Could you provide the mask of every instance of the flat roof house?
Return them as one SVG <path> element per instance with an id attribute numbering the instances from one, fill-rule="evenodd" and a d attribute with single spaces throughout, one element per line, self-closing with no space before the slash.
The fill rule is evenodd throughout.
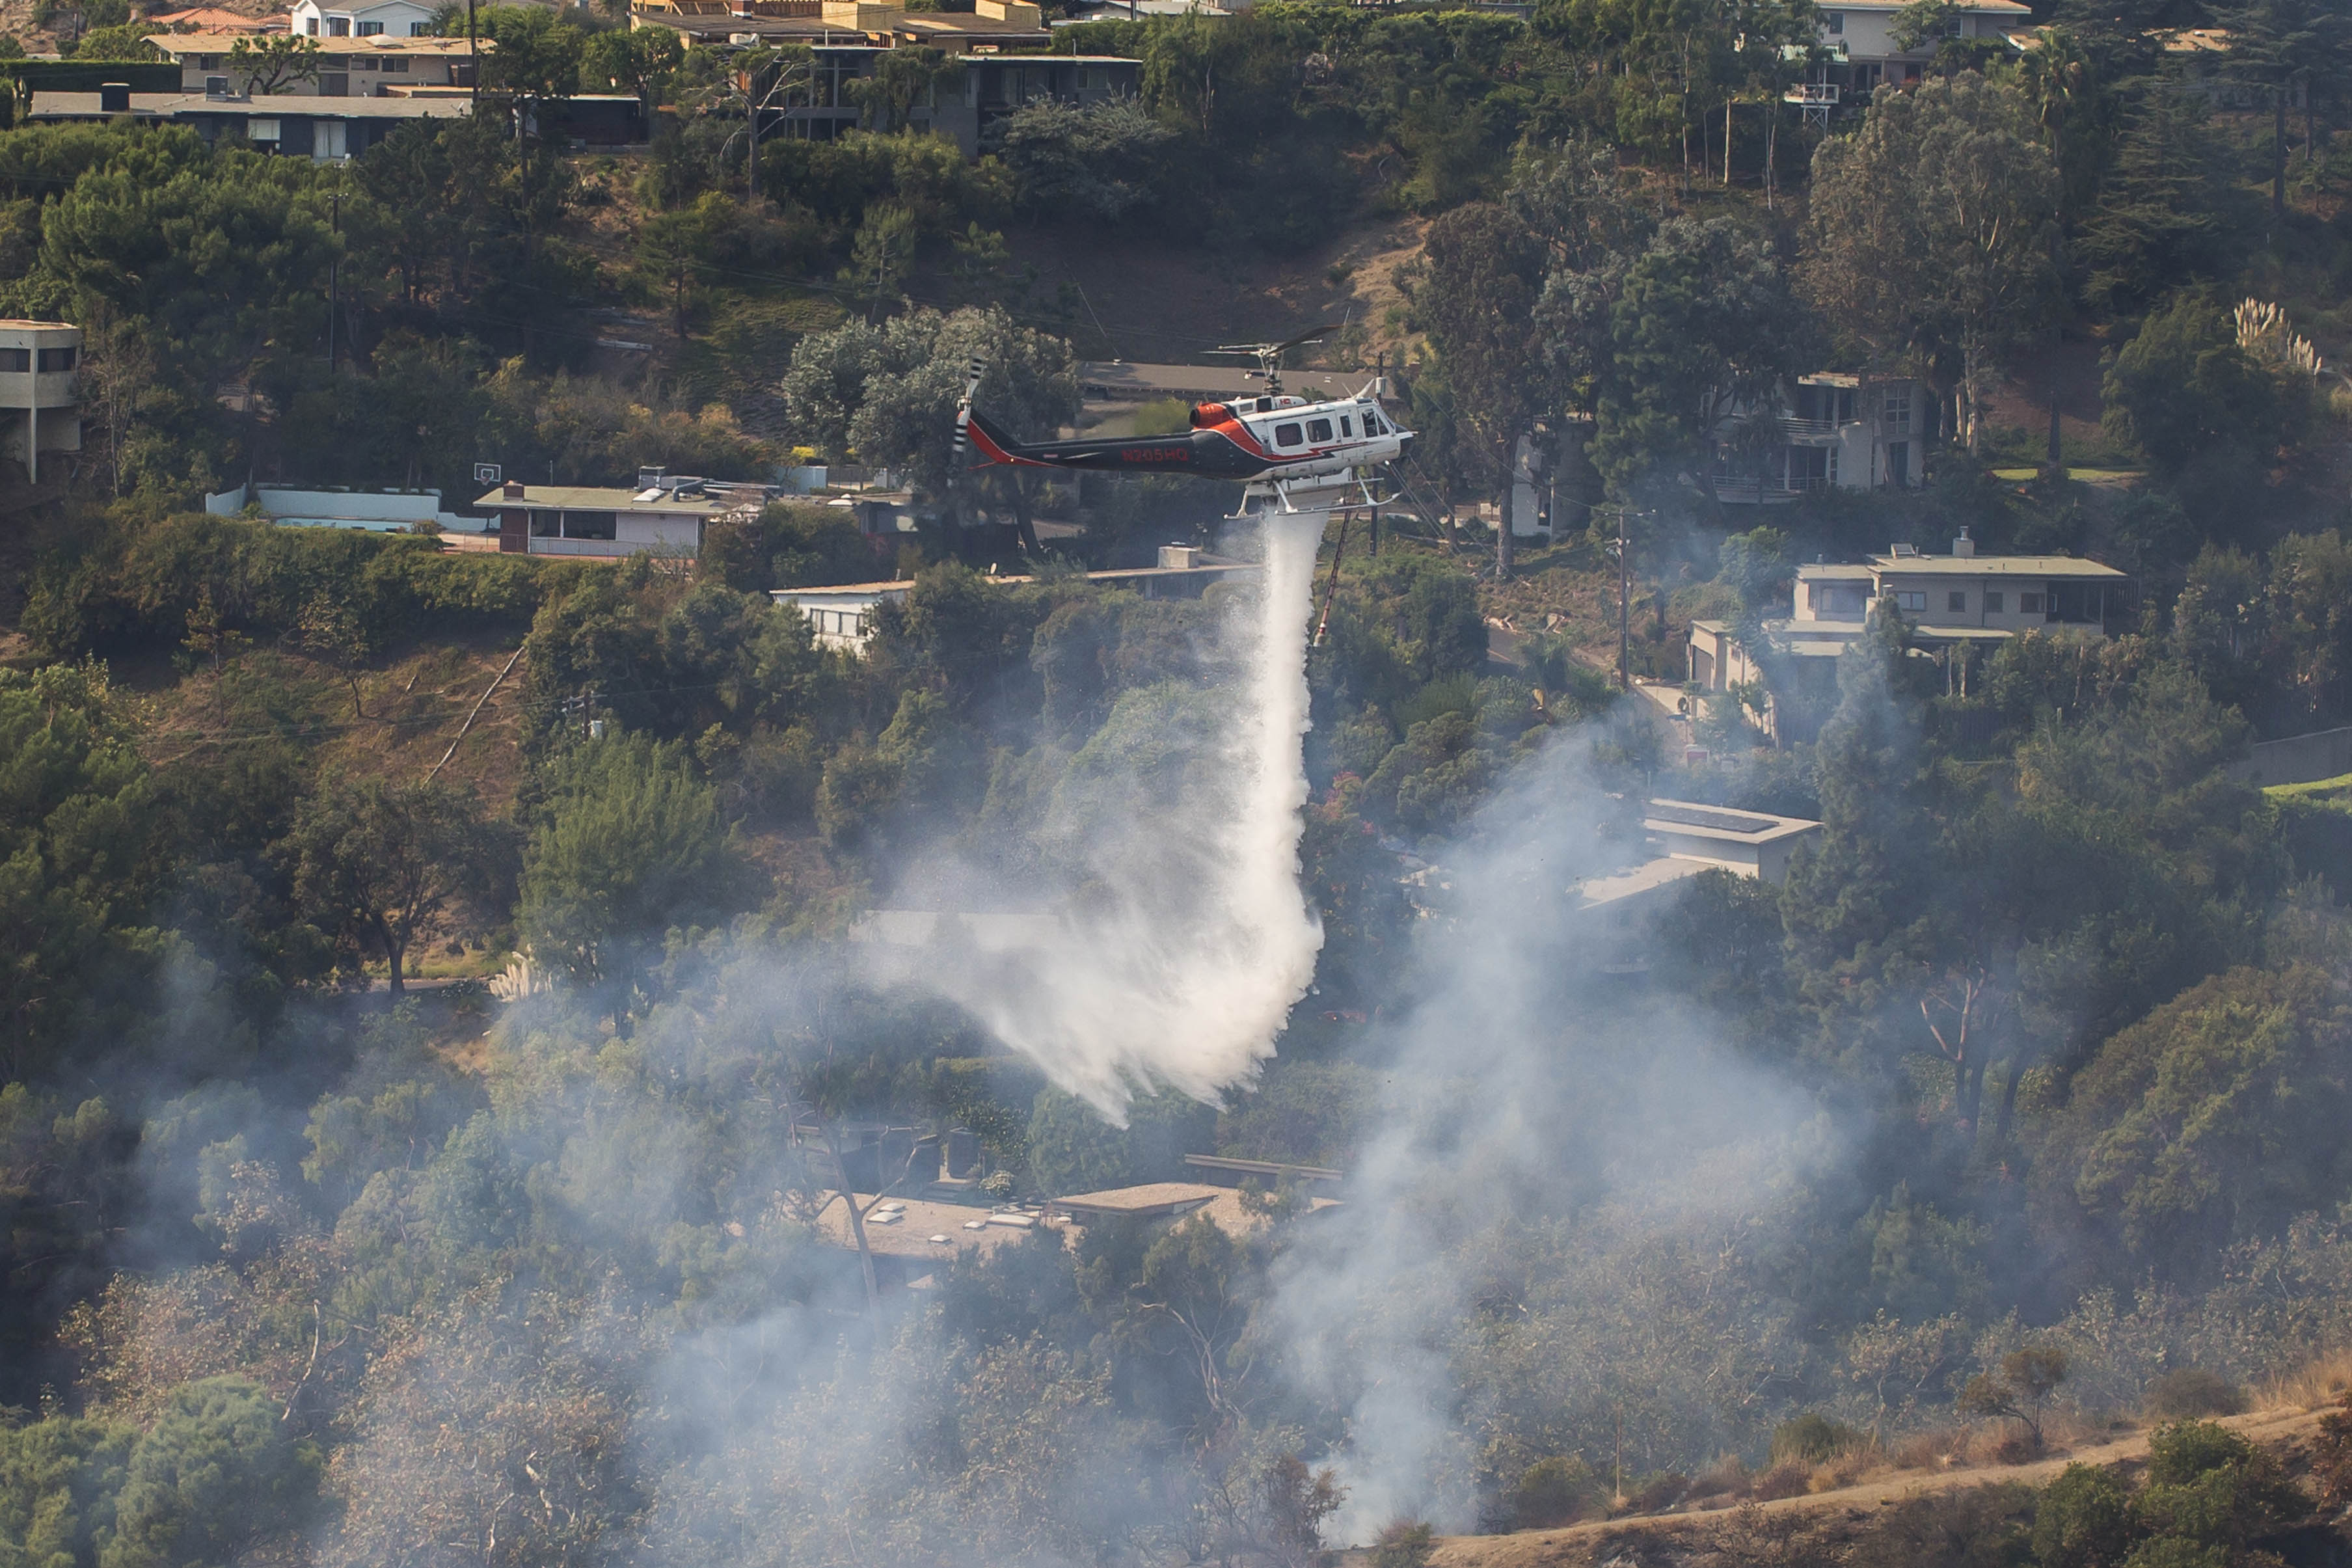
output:
<path id="1" fill-rule="evenodd" d="M 39 455 L 44 452 L 79 452 L 81 445 L 78 411 L 80 328 L 68 323 L 28 320 L 0 320 L 0 411 L 5 411 L 5 452 L 24 464 L 29 482 L 39 482 Z"/>
<path id="2" fill-rule="evenodd" d="M 471 112 L 465 96 L 334 98 L 287 93 L 236 97 L 195 93 L 133 93 L 115 84 L 93 92 L 37 90 L 24 120 L 39 122 L 128 121 L 149 123 L 167 122 L 191 125 L 206 142 L 242 137 L 257 150 L 331 163 L 356 156 L 388 137 L 401 124 L 415 120 L 460 118 Z"/>
<path id="3" fill-rule="evenodd" d="M 1979 555 L 1964 528 L 1948 554 L 1927 554 L 1902 543 L 1857 563 L 1813 563 L 1797 568 L 1791 616 L 1761 624 L 1772 651 L 1786 659 L 1819 661 L 1827 668 L 1864 631 L 1874 602 L 1890 598 L 1907 622 L 1911 646 L 1934 652 L 1994 645 L 2027 631 L 2103 638 L 2110 623 L 2130 611 L 2128 574 L 2094 560 L 2063 555 Z M 1688 652 L 1689 680 L 1713 692 L 1765 678 L 1765 665 L 1741 646 L 1727 622 L 1694 621 Z M 1768 713 L 1764 727 L 1779 734 L 1777 715 Z"/>
<path id="4" fill-rule="evenodd" d="M 645 552 L 693 557 L 698 553 L 705 527 L 714 519 L 763 506 L 772 496 L 768 487 L 647 473 L 637 489 L 574 486 L 530 486 L 511 480 L 480 497 L 475 508 L 495 512 L 499 552 L 616 560 Z"/>
<path id="5" fill-rule="evenodd" d="M 466 38 L 388 35 L 320 38 L 315 72 L 278 81 L 270 96 L 396 98 L 416 89 L 467 90 L 471 88 L 469 42 Z M 240 37 L 225 32 L 185 33 L 157 32 L 145 39 L 181 67 L 183 89 L 217 98 L 250 93 L 253 75 L 237 71 L 233 52 Z M 485 54 L 494 47 L 487 38 L 480 46 Z"/>

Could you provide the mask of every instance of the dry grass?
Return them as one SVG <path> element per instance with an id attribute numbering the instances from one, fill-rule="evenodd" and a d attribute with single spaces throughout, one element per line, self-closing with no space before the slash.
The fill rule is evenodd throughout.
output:
<path id="1" fill-rule="evenodd" d="M 2315 1409 L 2334 1403 L 2347 1389 L 2352 1389 L 2352 1347 L 2325 1353 L 2297 1370 L 2255 1385 L 2252 1392 L 2255 1407 Z"/>

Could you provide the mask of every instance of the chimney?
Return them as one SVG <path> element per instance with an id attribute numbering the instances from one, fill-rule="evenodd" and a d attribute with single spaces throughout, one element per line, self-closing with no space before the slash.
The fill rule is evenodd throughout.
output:
<path id="1" fill-rule="evenodd" d="M 1957 539 L 1953 542 L 1952 553 L 1955 558 L 1973 558 L 1976 552 L 1975 543 L 1970 537 L 1968 525 L 1963 525 Z"/>
<path id="2" fill-rule="evenodd" d="M 525 498 L 525 486 L 520 480 L 506 480 L 503 489 L 503 499 L 519 500 Z"/>
<path id="3" fill-rule="evenodd" d="M 100 84 L 100 92 L 101 112 L 110 114 L 127 113 L 131 110 L 131 88 L 128 83 L 109 82 Z"/>

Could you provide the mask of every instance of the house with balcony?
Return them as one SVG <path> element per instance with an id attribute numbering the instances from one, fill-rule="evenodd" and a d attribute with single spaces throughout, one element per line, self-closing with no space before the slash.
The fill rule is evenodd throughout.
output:
<path id="1" fill-rule="evenodd" d="M 2015 0 L 1951 0 L 1942 37 L 1922 40 L 1918 48 L 1902 49 L 1895 37 L 1903 0 L 1828 0 L 1817 9 L 1820 47 L 1804 80 L 1791 86 L 1783 97 L 1821 120 L 1843 109 L 1865 108 L 1872 94 L 1883 84 L 1916 85 L 1946 39 L 1987 39 L 2008 46 L 2010 32 L 2032 22 L 2032 8 Z"/>
<path id="2" fill-rule="evenodd" d="M 1688 648 L 1688 681 L 1711 693 L 1754 682 L 1765 686 L 1769 700 L 1755 721 L 1778 738 L 1805 739 L 1789 709 L 1818 710 L 1834 687 L 1835 660 L 1863 634 L 1876 602 L 1889 600 L 1905 618 L 1909 647 L 1952 668 L 1957 653 L 1987 648 L 2027 631 L 2098 639 L 2128 620 L 2133 610 L 2128 574 L 2095 561 L 2063 555 L 1981 555 L 1964 528 L 1948 554 L 1929 554 L 1904 543 L 1855 563 L 1816 562 L 1797 567 L 1790 616 L 1762 622 L 1765 648 L 1748 649 L 1727 622 L 1694 621 Z"/>
<path id="3" fill-rule="evenodd" d="M 1798 378 L 1769 410 L 1738 410 L 1719 426 L 1714 486 L 1718 500 L 1742 504 L 1782 504 L 1810 491 L 1837 489 L 1916 488 L 1921 481 L 1925 447 L 1935 433 L 1938 403 L 1927 384 L 1912 377 L 1821 373 Z"/>
<path id="4" fill-rule="evenodd" d="M 80 448 L 80 427 L 78 411 L 80 328 L 68 323 L 28 320 L 0 320 L 0 416 L 5 416 L 5 453 L 22 464 L 30 483 L 39 483 L 41 454 L 78 452 Z"/>

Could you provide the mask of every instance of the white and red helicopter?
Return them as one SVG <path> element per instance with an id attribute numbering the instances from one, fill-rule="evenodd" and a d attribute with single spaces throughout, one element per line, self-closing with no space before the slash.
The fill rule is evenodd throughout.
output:
<path id="1" fill-rule="evenodd" d="M 1318 340 L 1325 326 L 1279 344 L 1232 345 L 1215 352 L 1248 354 L 1259 359 L 1265 394 L 1197 405 L 1191 410 L 1190 429 L 1181 434 L 1020 443 L 971 406 L 982 367 L 975 361 L 957 416 L 956 449 L 960 459 L 970 445 L 981 460 L 970 465 L 1139 473 L 1180 473 L 1284 489 L 1295 485 L 1310 490 L 1346 483 L 1349 475 L 1397 460 L 1415 433 L 1398 427 L 1379 405 L 1372 382 L 1352 398 L 1316 402 L 1281 393 L 1279 358 L 1289 350 Z"/>

